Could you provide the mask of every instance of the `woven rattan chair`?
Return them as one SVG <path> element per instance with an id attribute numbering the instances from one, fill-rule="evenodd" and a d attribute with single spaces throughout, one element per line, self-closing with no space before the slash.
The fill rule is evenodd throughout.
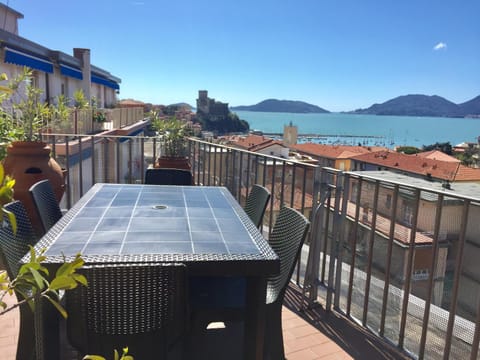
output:
<path id="1" fill-rule="evenodd" d="M 300 212 L 288 207 L 283 207 L 278 215 L 268 242 L 280 259 L 280 274 L 268 278 L 267 285 L 266 308 L 266 326 L 264 359 L 284 359 L 281 311 L 285 292 L 294 269 L 309 227 L 309 222 Z M 192 309 L 195 333 L 208 334 L 207 325 L 212 322 L 224 322 L 227 328 L 235 325 L 234 323 L 244 318 L 244 305 L 239 305 L 239 299 L 245 298 L 244 293 L 246 286 L 236 279 L 233 288 L 236 292 L 236 298 L 234 302 L 227 300 L 219 304 L 212 296 L 203 302 L 210 302 L 211 306 L 196 307 L 199 309 Z M 195 297 L 195 289 L 193 289 L 191 297 Z M 193 298 L 193 307 L 198 299 Z"/>
<path id="2" fill-rule="evenodd" d="M 177 169 L 163 168 L 150 168 L 146 170 L 145 177 L 145 184 L 166 185 L 193 185 L 192 172 L 188 170 Z"/>
<path id="3" fill-rule="evenodd" d="M 87 277 L 88 287 L 79 287 L 66 293 L 66 308 L 69 315 L 67 321 L 67 334 L 70 344 L 83 355 L 88 354 L 98 354 L 110 359 L 115 349 L 120 350 L 128 345 L 130 355 L 138 359 L 164 359 L 173 353 L 178 356 L 181 351 L 188 323 L 186 293 L 187 285 L 186 266 L 179 264 L 143 264 L 101 265 L 84 267 L 78 271 Z"/>
<path id="4" fill-rule="evenodd" d="M 22 202 L 15 201 L 5 205 L 4 208 L 14 214 L 16 219 L 17 227 L 16 233 L 14 234 L 9 220 L 5 217 L 6 222 L 0 228 L 0 258 L 6 269 L 10 279 L 17 277 L 20 267 L 19 260 L 30 250 L 29 246 L 35 246 L 36 240 L 32 226 Z M 22 304 L 19 309 L 20 317 L 20 323 L 16 358 L 20 360 L 28 359 L 44 359 L 45 347 L 44 339 L 38 331 L 46 330 L 37 321 L 48 318 L 41 313 L 40 304 L 36 304 L 36 313 L 34 314 L 27 304 Z M 21 294 L 15 293 L 18 300 L 24 299 Z M 52 338 L 56 335 L 53 329 Z M 50 325 L 54 325 L 52 320 Z"/>
<path id="5" fill-rule="evenodd" d="M 40 219 L 45 233 L 62 217 L 62 212 L 56 199 L 53 189 L 49 180 L 41 180 L 30 187 L 29 192 L 30 193 L 38 215 L 39 219 Z"/>
<path id="6" fill-rule="evenodd" d="M 288 207 L 283 207 L 278 216 L 269 239 L 269 243 L 272 248 L 280 258 L 280 274 L 270 277 L 267 282 L 266 311 L 267 309 L 264 350 L 264 359 L 285 359 L 284 352 L 282 328 L 282 305 L 286 289 L 293 272 L 309 227 L 309 221 L 298 211 Z"/>
<path id="7" fill-rule="evenodd" d="M 254 184 L 246 200 L 244 208 L 245 211 L 252 221 L 258 229 L 262 224 L 263 218 L 268 202 L 270 198 L 270 192 L 264 187 L 260 185 Z"/>

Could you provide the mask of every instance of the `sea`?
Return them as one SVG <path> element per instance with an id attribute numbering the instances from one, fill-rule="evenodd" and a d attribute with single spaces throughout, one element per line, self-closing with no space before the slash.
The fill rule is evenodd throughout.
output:
<path id="1" fill-rule="evenodd" d="M 237 115 L 242 119 L 248 121 L 251 130 L 257 130 L 276 138 L 280 138 L 285 125 L 291 124 L 298 127 L 299 143 L 310 142 L 329 144 L 337 144 L 375 146 L 383 146 L 391 148 L 398 146 L 414 146 L 420 148 L 425 145 L 448 142 L 453 146 L 466 142 L 478 142 L 480 134 L 480 118 L 415 117 L 407 116 L 364 115 L 340 113 L 314 114 L 284 113 L 237 111 Z"/>

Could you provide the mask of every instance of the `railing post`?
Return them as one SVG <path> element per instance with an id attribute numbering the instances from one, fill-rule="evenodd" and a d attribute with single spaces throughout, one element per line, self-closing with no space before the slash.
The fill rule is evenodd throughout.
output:
<path id="1" fill-rule="evenodd" d="M 146 170 L 145 169 L 145 139 L 143 136 L 140 140 L 140 150 L 141 154 L 140 159 L 140 180 L 143 185 L 144 182 L 144 178 Z"/>
<path id="2" fill-rule="evenodd" d="M 78 164 L 79 168 L 79 178 L 82 179 L 82 181 L 79 182 L 79 188 L 80 194 L 83 194 L 83 147 L 82 137 L 79 137 L 78 139 L 79 151 L 79 160 Z"/>
<path id="3" fill-rule="evenodd" d="M 314 200 L 311 218 L 311 223 L 312 223 L 309 235 L 309 250 L 304 281 L 303 292 L 302 298 L 305 298 L 305 292 L 309 291 L 308 306 L 312 306 L 317 301 L 319 280 L 321 248 L 321 239 L 322 229 L 324 222 L 325 214 L 328 214 L 330 210 L 326 205 L 326 201 L 329 197 L 330 199 L 331 189 L 327 181 L 327 170 L 317 167 L 314 172 L 314 179 L 315 177 L 314 188 L 319 188 L 320 198 L 318 203 Z M 328 220 L 325 226 L 325 239 L 328 239 Z M 325 250 L 323 253 L 324 260 L 327 255 Z M 303 300 L 302 302 L 302 310 L 303 308 Z M 321 180 L 317 182 L 320 177 Z"/>
<path id="4" fill-rule="evenodd" d="M 337 260 L 338 253 L 339 249 L 339 242 L 338 237 L 340 222 L 340 217 L 339 213 L 340 207 L 340 198 L 343 191 L 343 173 L 336 173 L 335 190 L 335 196 L 333 216 L 332 232 L 332 236 L 330 246 L 330 250 L 329 267 L 327 284 L 329 291 L 327 291 L 326 302 L 325 306 L 327 310 L 331 310 L 332 304 L 332 298 L 334 294 L 334 291 L 340 291 L 340 289 L 334 289 L 335 277 L 335 260 Z M 326 209 L 329 211 L 331 209 Z"/>
<path id="5" fill-rule="evenodd" d="M 456 269 L 453 282 L 452 295 L 449 317 L 445 339 L 446 341 L 444 352 L 444 359 L 449 359 L 451 348 L 451 343 L 453 331 L 457 309 L 457 305 L 460 279 L 463 266 L 464 250 L 466 239 L 466 234 L 470 204 L 470 200 L 464 200 L 462 212 L 462 221 L 460 229 L 459 246 L 455 264 L 456 264 L 455 269 Z M 477 358 L 473 356 L 478 350 L 478 342 L 476 346 L 472 344 L 472 359 Z"/>
<path id="6" fill-rule="evenodd" d="M 338 228 L 338 241 L 336 245 L 337 255 L 335 259 L 336 265 L 335 275 L 334 308 L 339 309 L 340 305 L 341 289 L 341 283 L 343 267 L 343 255 L 345 247 L 346 218 L 347 213 L 348 209 L 348 202 L 350 187 L 350 175 L 341 172 L 340 188 L 344 190 L 339 192 L 341 193 L 336 197 L 336 201 L 341 199 L 341 211 L 340 209 L 341 214 L 339 219 Z"/>
<path id="7" fill-rule="evenodd" d="M 359 176 L 356 189 L 357 191 L 355 198 L 355 215 L 352 232 L 354 234 L 352 246 L 352 252 L 350 266 L 349 280 L 348 284 L 347 301 L 347 305 L 346 312 L 347 316 L 350 316 L 353 288 L 355 270 L 356 260 L 356 250 L 358 238 L 358 228 L 360 213 L 361 205 L 360 207 L 362 190 L 363 178 Z"/>
<path id="8" fill-rule="evenodd" d="M 399 194 L 400 191 L 397 183 L 394 188 L 394 191 L 390 216 L 390 225 L 388 243 L 387 251 L 383 294 L 382 303 L 382 307 L 380 325 L 379 334 L 383 337 L 384 335 L 386 316 L 388 301 L 388 297 L 390 285 L 391 268 L 394 239 L 396 220 L 397 207 Z"/>
<path id="9" fill-rule="evenodd" d="M 369 299 L 371 283 L 372 271 L 374 252 L 373 253 L 374 248 L 376 227 L 377 216 L 378 210 L 378 203 L 380 182 L 376 179 L 375 186 L 372 208 L 372 219 L 370 225 L 370 230 L 368 246 L 366 278 L 365 284 L 364 295 L 364 300 L 362 321 L 362 325 L 365 326 L 367 325 L 368 310 L 369 304 Z"/>
<path id="10" fill-rule="evenodd" d="M 68 170 L 66 174 L 67 175 L 65 180 L 66 180 L 65 186 L 67 199 L 66 200 L 67 206 L 69 209 L 72 205 L 72 199 L 70 185 L 70 175 Z M 65 136 L 66 151 L 65 154 L 66 159 L 65 164 L 66 168 L 68 169 L 70 168 L 69 143 L 68 136 Z"/>
<path id="11" fill-rule="evenodd" d="M 420 197 L 421 193 L 420 189 L 415 189 L 415 206 L 413 214 L 410 235 L 406 269 L 405 270 L 405 277 L 404 295 L 402 303 L 400 324 L 399 337 L 398 344 L 400 348 L 403 348 L 404 342 L 409 299 L 410 294 L 413 265 L 414 257 L 415 245 L 415 241 L 419 209 Z"/>

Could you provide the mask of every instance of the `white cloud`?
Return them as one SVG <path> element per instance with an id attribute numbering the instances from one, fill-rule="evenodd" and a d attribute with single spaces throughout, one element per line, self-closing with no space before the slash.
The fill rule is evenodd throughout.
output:
<path id="1" fill-rule="evenodd" d="M 447 44 L 443 42 L 440 42 L 434 46 L 433 49 L 433 50 L 437 51 L 441 50 L 445 50 L 447 48 Z"/>

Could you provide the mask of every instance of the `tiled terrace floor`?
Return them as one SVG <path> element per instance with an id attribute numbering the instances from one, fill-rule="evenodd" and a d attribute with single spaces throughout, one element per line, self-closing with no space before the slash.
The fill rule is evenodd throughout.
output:
<path id="1" fill-rule="evenodd" d="M 312 360 L 319 359 L 323 360 L 338 359 L 386 359 L 390 360 L 397 359 L 409 359 L 404 355 L 400 354 L 394 349 L 359 327 L 336 313 L 326 313 L 321 307 L 302 313 L 297 312 L 299 301 L 299 290 L 291 285 L 286 296 L 283 312 L 285 349 L 287 360 Z M 17 335 L 19 323 L 17 310 L 0 317 L 0 347 L 2 351 L 1 360 L 15 360 Z M 7 303 L 13 301 L 7 299 Z"/>

